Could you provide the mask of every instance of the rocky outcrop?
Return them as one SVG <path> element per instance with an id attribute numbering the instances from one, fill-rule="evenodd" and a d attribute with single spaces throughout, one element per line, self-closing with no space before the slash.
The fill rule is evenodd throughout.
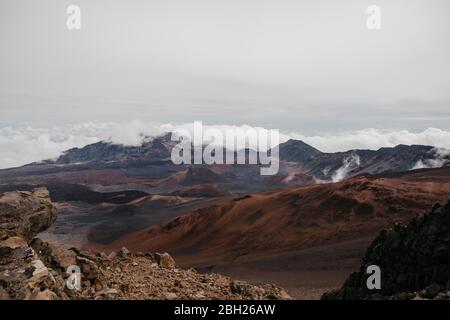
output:
<path id="1" fill-rule="evenodd" d="M 47 190 L 43 189 L 36 189 L 30 192 L 11 192 L 0 195 L 0 298 L 5 299 L 53 299 L 66 297 L 64 293 L 64 281 L 57 271 L 53 270 L 47 266 L 33 248 L 29 246 L 30 239 L 51 225 L 56 218 L 57 211 L 51 202 Z"/>
<path id="2" fill-rule="evenodd" d="M 34 238 L 38 233 L 43 231 L 49 227 L 55 220 L 58 212 L 51 202 L 48 191 L 42 187 L 29 192 L 7 192 L 0 196 L 0 240 L 15 236 L 21 237 L 28 241 Z"/>
<path id="3" fill-rule="evenodd" d="M 55 220 L 57 211 L 51 202 L 47 190 L 37 189 L 30 192 L 13 192 L 0 195 L 0 299 L 20 299 L 43 300 L 70 299 L 291 299 L 284 290 L 272 285 L 255 286 L 244 282 L 237 282 L 217 274 L 201 274 L 192 269 L 186 270 L 177 268 L 175 260 L 167 253 L 140 253 L 134 254 L 124 247 L 108 256 L 103 253 L 94 254 L 74 248 L 65 249 L 33 237 L 48 227 Z M 80 287 L 71 289 L 66 284 L 67 279 L 72 275 L 66 271 L 75 265 L 80 272 Z"/>
<path id="4" fill-rule="evenodd" d="M 173 269 L 176 267 L 176 263 L 174 259 L 168 253 L 164 253 L 162 254 L 156 253 L 155 256 L 158 263 L 160 267 L 168 269 Z"/>
<path id="5" fill-rule="evenodd" d="M 398 224 L 391 230 L 383 230 L 368 249 L 359 272 L 353 273 L 345 283 L 341 289 L 324 294 L 323 299 L 375 299 L 382 298 L 405 299 L 430 299 L 434 298 L 443 299 L 450 299 L 450 259 L 450 201 L 442 207 L 438 204 L 434 206 L 431 213 L 416 218 L 407 225 Z M 367 268 L 371 265 L 378 265 L 381 270 L 381 289 L 368 290 L 366 282 L 368 278 Z"/>

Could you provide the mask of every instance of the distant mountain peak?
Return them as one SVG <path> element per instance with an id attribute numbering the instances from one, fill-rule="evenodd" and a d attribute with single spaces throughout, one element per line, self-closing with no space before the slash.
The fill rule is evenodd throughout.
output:
<path id="1" fill-rule="evenodd" d="M 81 148 L 73 148 L 68 150 L 57 159 L 56 163 L 64 164 L 75 163 L 98 162 L 102 162 L 138 160 L 164 159 L 170 157 L 171 133 L 166 134 L 155 138 L 148 137 L 144 138 L 142 144 L 137 146 L 129 146 L 108 141 L 102 141 L 87 145 Z"/>
<path id="2" fill-rule="evenodd" d="M 306 143 L 300 140 L 289 139 L 289 140 L 279 145 L 279 150 L 280 154 L 284 160 L 291 161 L 304 161 L 322 153 L 322 152 Z"/>

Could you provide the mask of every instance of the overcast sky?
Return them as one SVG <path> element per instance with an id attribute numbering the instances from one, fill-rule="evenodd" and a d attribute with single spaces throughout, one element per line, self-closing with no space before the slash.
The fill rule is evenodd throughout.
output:
<path id="1" fill-rule="evenodd" d="M 212 124 L 245 124 L 314 133 L 370 128 L 421 130 L 431 127 L 448 129 L 450 117 L 450 0 L 398 0 L 394 1 L 334 0 L 270 0 L 126 0 L 0 0 L 0 124 L 30 123 L 36 125 L 103 121 L 128 121 L 185 122 L 200 120 Z M 66 27 L 66 8 L 71 3 L 81 7 L 82 29 L 70 32 Z M 381 7 L 381 30 L 367 30 L 367 6 L 375 3 Z"/>

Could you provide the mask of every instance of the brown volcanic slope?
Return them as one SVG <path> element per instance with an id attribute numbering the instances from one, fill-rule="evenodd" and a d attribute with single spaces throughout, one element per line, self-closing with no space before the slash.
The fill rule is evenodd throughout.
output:
<path id="1" fill-rule="evenodd" d="M 339 183 L 314 185 L 247 196 L 193 211 L 175 219 L 163 226 L 156 226 L 126 235 L 108 245 L 88 244 L 90 249 L 107 251 L 125 246 L 133 251 L 167 251 L 172 253 L 182 265 L 199 267 L 214 267 L 215 271 L 255 282 L 270 281 L 286 287 L 292 295 L 298 298 L 318 298 L 322 292 L 341 285 L 347 274 L 357 266 L 367 246 L 381 229 L 398 221 L 405 221 L 424 212 L 437 201 L 445 202 L 450 197 L 450 168 L 419 170 L 391 177 L 387 173 L 383 177 L 367 176 L 358 176 Z"/>
<path id="2" fill-rule="evenodd" d="M 286 190 L 257 194 L 236 199 L 230 202 L 196 210 L 173 220 L 164 226 L 157 226 L 127 235 L 110 245 L 116 248 L 124 245 L 136 251 L 167 250 L 184 259 L 191 261 L 214 262 L 231 261 L 244 257 L 283 252 L 352 239 L 378 232 L 381 228 L 396 221 L 403 221 L 424 211 L 437 201 L 444 201 L 450 196 L 450 170 L 445 168 L 440 171 L 448 175 L 438 175 L 440 179 L 431 178 L 427 180 L 423 173 L 418 180 L 413 178 L 417 172 L 398 178 L 390 178 L 367 176 L 358 176 L 339 183 L 308 186 Z M 437 171 L 428 171 L 433 174 Z"/>

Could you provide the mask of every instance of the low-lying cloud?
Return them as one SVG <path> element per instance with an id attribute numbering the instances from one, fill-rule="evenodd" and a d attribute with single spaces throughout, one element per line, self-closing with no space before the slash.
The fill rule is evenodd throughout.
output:
<path id="1" fill-rule="evenodd" d="M 393 147 L 400 144 L 410 145 L 414 144 L 434 146 L 440 148 L 450 148 L 450 130 L 446 130 L 435 128 L 431 128 L 418 132 L 413 132 L 406 130 L 382 130 L 370 128 L 356 131 L 329 134 L 312 136 L 307 136 L 294 132 L 287 134 L 296 139 L 302 140 L 307 143 L 324 152 L 332 152 L 345 151 L 353 149 L 365 149 L 376 150 L 382 147 Z"/>
<path id="2" fill-rule="evenodd" d="M 42 128 L 30 126 L 8 126 L 0 127 L 0 168 L 14 167 L 47 159 L 53 159 L 61 155 L 64 151 L 74 147 L 80 147 L 103 140 L 126 145 L 140 145 L 146 137 L 155 136 L 181 128 L 192 129 L 192 123 L 173 124 L 169 123 L 163 124 L 147 123 L 139 121 L 134 121 L 127 123 L 83 123 L 69 126 Z M 450 149 L 450 130 L 445 130 L 434 128 L 430 128 L 420 132 L 411 132 L 406 130 L 394 131 L 387 131 L 372 129 L 361 130 L 336 134 L 329 134 L 310 136 L 303 135 L 299 132 L 280 132 L 281 143 L 291 138 L 301 140 L 324 152 L 331 152 L 344 151 L 352 149 L 370 149 L 374 150 L 384 147 L 390 147 L 400 144 L 419 144 L 436 146 L 439 151 L 443 148 Z M 231 126 L 227 125 L 209 126 L 205 128 L 213 127 L 222 130 L 229 128 L 240 128 L 245 130 L 251 126 Z M 415 165 L 427 167 L 438 166 L 438 162 L 429 162 Z"/>
<path id="3" fill-rule="evenodd" d="M 435 148 L 430 151 L 433 155 L 433 158 L 429 159 L 420 160 L 414 165 L 412 169 L 434 168 L 438 168 L 443 166 L 450 162 L 449 160 L 450 156 L 450 150 L 448 149 L 439 148 Z"/>

